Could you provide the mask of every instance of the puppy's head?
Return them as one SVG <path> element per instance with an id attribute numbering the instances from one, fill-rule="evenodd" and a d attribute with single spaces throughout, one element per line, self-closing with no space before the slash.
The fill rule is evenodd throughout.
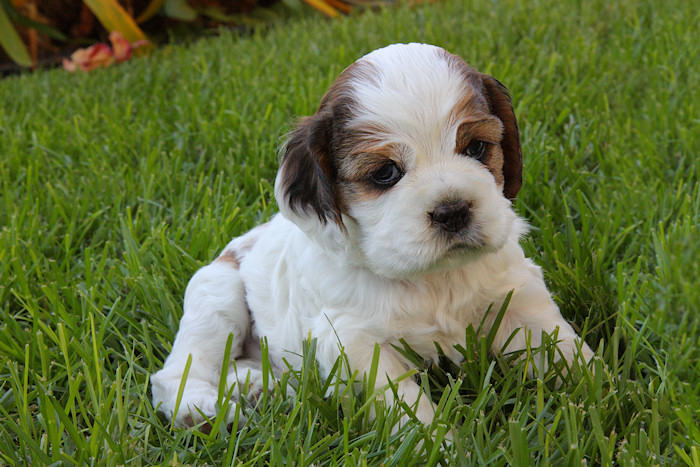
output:
<path id="1" fill-rule="evenodd" d="M 472 69 L 460 58 L 437 47 L 423 44 L 395 44 L 368 54 L 343 71 L 324 97 L 316 114 L 301 120 L 284 147 L 275 192 L 282 213 L 318 242 L 342 241 L 369 270 L 386 277 L 407 277 L 428 270 L 461 262 L 501 248 L 511 234 L 516 217 L 510 206 L 521 186 L 522 158 L 517 124 L 508 92 L 501 83 Z"/>

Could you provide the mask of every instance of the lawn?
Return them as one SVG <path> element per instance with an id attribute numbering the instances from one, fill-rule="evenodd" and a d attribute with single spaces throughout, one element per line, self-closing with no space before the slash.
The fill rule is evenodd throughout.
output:
<path id="1" fill-rule="evenodd" d="M 0 80 L 0 464 L 130 464 L 414 464 L 575 465 L 646 464 L 700 465 L 700 377 L 697 312 L 700 308 L 700 160 L 700 9 L 690 0 L 534 1 L 451 0 L 420 7 L 397 7 L 330 22 L 313 15 L 241 37 L 227 33 L 185 46 L 163 47 L 151 56 L 87 74 L 46 71 Z M 514 207 L 533 227 L 521 244 L 541 267 L 564 316 L 574 324 L 597 354 L 594 373 L 582 369 L 558 389 L 551 374 L 530 378 L 523 362 L 487 353 L 473 333 L 466 331 L 462 366 L 426 365 L 416 376 L 440 403 L 441 412 L 433 427 L 410 423 L 394 434 L 395 409 L 380 410 L 375 421 L 367 416 L 373 401 L 371 382 L 346 389 L 319 378 L 310 342 L 304 369 L 286 374 L 294 393 L 281 386 L 246 410 L 251 418 L 243 430 L 230 434 L 219 424 L 209 435 L 197 430 L 173 428 L 150 404 L 149 374 L 160 368 L 177 330 L 184 288 L 196 269 L 212 260 L 229 239 L 268 219 L 277 209 L 272 194 L 278 146 L 296 116 L 312 114 L 323 92 L 342 69 L 363 54 L 391 42 L 423 41 L 442 46 L 505 83 L 512 93 L 520 126 L 525 165 L 524 184 Z M 441 443 L 446 426 L 456 426 L 455 443 Z"/>

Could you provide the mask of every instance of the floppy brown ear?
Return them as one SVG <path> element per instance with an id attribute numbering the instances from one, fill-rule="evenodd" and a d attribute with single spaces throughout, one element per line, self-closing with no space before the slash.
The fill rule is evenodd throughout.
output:
<path id="1" fill-rule="evenodd" d="M 281 189 L 279 203 L 285 203 L 294 214 L 300 215 L 304 214 L 317 216 L 320 222 L 325 224 L 330 220 L 340 223 L 340 210 L 336 203 L 332 181 L 334 177 L 330 144 L 332 136 L 332 111 L 320 111 L 313 116 L 303 118 L 297 127 L 291 134 L 281 156 L 280 167 L 278 176 Z"/>
<path id="2" fill-rule="evenodd" d="M 522 153 L 517 122 L 515 117 L 510 95 L 506 87 L 492 76 L 482 75 L 482 79 L 490 111 L 501 120 L 504 126 L 504 133 L 501 143 L 504 159 L 503 171 L 504 179 L 504 196 L 512 201 L 518 193 L 522 185 Z"/>

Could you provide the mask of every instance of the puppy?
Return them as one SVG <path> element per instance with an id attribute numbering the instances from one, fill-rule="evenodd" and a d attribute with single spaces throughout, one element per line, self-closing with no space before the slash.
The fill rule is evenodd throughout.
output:
<path id="1" fill-rule="evenodd" d="M 267 338 L 270 361 L 278 372 L 285 368 L 284 359 L 296 367 L 301 366 L 302 342 L 309 337 L 317 339 L 317 358 L 321 371 L 328 374 L 343 348 L 352 370 L 368 373 L 376 344 L 380 346 L 377 389 L 407 372 L 411 366 L 393 346 L 402 338 L 425 359 L 438 359 L 435 342 L 455 361 L 461 357 L 453 346 L 464 342 L 465 328 L 471 325 L 489 332 L 497 313 L 485 314 L 490 305 L 497 311 L 510 291 L 515 291 L 493 341 L 493 350 L 509 352 L 539 346 L 542 333 L 558 332 L 558 351 L 569 363 L 579 356 L 588 362 L 594 354 L 562 317 L 545 286 L 540 268 L 524 256 L 518 242 L 526 227 L 510 204 L 521 187 L 522 161 L 518 128 L 508 91 L 498 80 L 471 69 L 462 59 L 435 46 L 414 43 L 391 45 L 366 55 L 343 71 L 323 98 L 315 115 L 302 119 L 284 146 L 274 191 L 281 212 L 266 223 L 231 241 L 216 260 L 196 272 L 185 291 L 184 314 L 171 352 L 162 369 L 152 376 L 153 404 L 178 424 L 192 424 L 215 415 L 226 338 L 233 334 L 232 361 L 226 363 L 228 387 L 246 382 L 255 391 L 261 391 L 260 338 Z M 412 379 L 406 378 L 395 384 L 397 396 L 414 405 L 418 419 L 431 423 L 435 406 Z M 178 411 L 174 414 L 183 372 L 191 354 L 191 364 Z M 391 404 L 395 394 L 390 388 L 383 397 Z"/>

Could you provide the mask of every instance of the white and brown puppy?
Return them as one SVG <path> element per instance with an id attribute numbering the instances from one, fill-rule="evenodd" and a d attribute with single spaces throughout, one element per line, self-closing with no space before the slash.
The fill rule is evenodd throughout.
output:
<path id="1" fill-rule="evenodd" d="M 546 287 L 539 267 L 525 257 L 518 241 L 527 228 L 510 206 L 521 186 L 522 160 L 518 129 L 508 91 L 494 78 L 478 73 L 459 58 L 438 47 L 422 44 L 396 44 L 374 51 L 348 67 L 331 86 L 315 115 L 302 119 L 284 146 L 274 191 L 281 211 L 272 220 L 231 241 L 216 260 L 193 275 L 185 293 L 184 314 L 171 352 L 162 369 L 152 376 L 153 404 L 172 419 L 182 376 L 189 354 L 193 359 L 175 423 L 192 423 L 215 414 L 224 349 L 229 333 L 233 333 L 232 361 L 228 367 L 228 385 L 248 379 L 252 386 L 260 383 L 259 339 L 266 337 L 272 364 L 283 369 L 282 359 L 300 366 L 303 340 L 310 336 L 317 339 L 317 357 L 322 371 L 329 372 L 343 347 L 353 371 L 369 372 L 376 342 L 381 348 L 376 388 L 410 370 L 410 364 L 391 346 L 403 338 L 423 357 L 437 359 L 435 341 L 456 361 L 460 356 L 453 346 L 464 342 L 465 327 L 484 322 L 487 333 L 495 316 L 484 316 L 491 303 L 497 311 L 510 290 L 515 290 L 492 347 L 500 351 L 515 330 L 506 352 L 539 345 L 542 332 L 558 331 L 558 347 L 566 361 L 573 361 L 579 350 L 587 362 L 594 354 L 562 317 Z M 397 384 L 399 397 L 416 406 L 419 419 L 430 423 L 435 408 L 410 377 Z M 394 396 L 390 389 L 384 396 L 390 401 Z"/>

